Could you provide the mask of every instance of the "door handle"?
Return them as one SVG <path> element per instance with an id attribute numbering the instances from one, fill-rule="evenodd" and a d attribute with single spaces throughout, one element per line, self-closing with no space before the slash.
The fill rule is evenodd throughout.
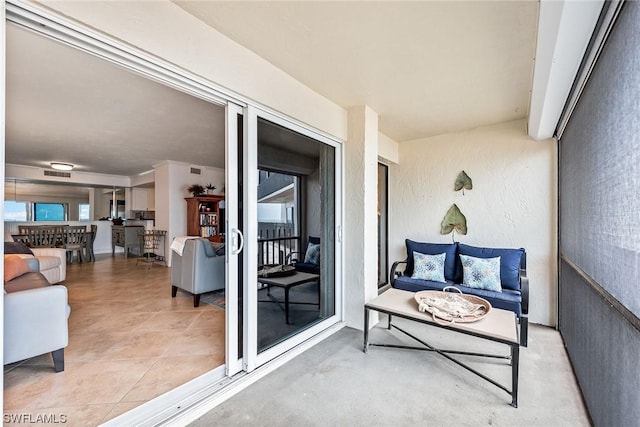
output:
<path id="1" fill-rule="evenodd" d="M 231 231 L 238 237 L 239 243 L 239 245 L 236 245 L 236 249 L 233 251 L 232 255 L 236 255 L 240 253 L 242 250 L 244 245 L 244 241 L 243 234 L 239 229 L 235 228 Z"/>

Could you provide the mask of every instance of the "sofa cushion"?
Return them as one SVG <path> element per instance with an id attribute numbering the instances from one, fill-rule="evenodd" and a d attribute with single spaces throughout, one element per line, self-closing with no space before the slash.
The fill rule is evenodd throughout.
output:
<path id="1" fill-rule="evenodd" d="M 455 281 L 456 277 L 456 244 L 454 243 L 449 244 L 423 243 L 407 239 L 405 240 L 407 251 L 407 266 L 405 274 L 411 276 L 414 268 L 413 255 L 414 250 L 422 254 L 433 255 L 444 253 L 446 254 L 444 268 L 444 274 L 445 280 Z"/>
<path id="2" fill-rule="evenodd" d="M 225 243 L 217 243 L 212 242 L 211 244 L 215 254 L 217 255 L 215 256 L 224 256 L 225 254 Z"/>
<path id="3" fill-rule="evenodd" d="M 27 262 L 17 255 L 4 255 L 4 281 L 7 282 L 26 273 L 30 272 L 30 268 Z"/>
<path id="4" fill-rule="evenodd" d="M 458 243 L 458 253 L 462 255 L 466 255 L 478 258 L 491 258 L 500 257 L 500 275 L 501 287 L 504 289 L 520 290 L 519 277 L 519 271 L 522 257 L 525 249 L 488 248 L 476 247 Z M 460 260 L 457 260 L 459 272 L 463 272 Z"/>
<path id="5" fill-rule="evenodd" d="M 40 271 L 45 271 L 60 266 L 61 262 L 59 257 L 53 256 L 38 256 L 38 258 L 40 265 Z"/>
<path id="6" fill-rule="evenodd" d="M 427 290 L 442 290 L 444 287 L 454 285 L 452 281 L 441 282 L 418 279 L 415 279 L 408 276 L 401 276 L 396 278 L 393 285 L 394 288 L 400 289 L 412 292 L 415 292 Z"/>
<path id="7" fill-rule="evenodd" d="M 45 287 L 50 285 L 46 278 L 42 274 L 38 272 L 28 272 L 10 281 L 5 281 L 4 286 L 5 291 L 9 293 Z"/>
<path id="8" fill-rule="evenodd" d="M 20 242 L 10 242 L 4 242 L 4 254 L 27 254 L 34 255 L 30 248 L 25 245 L 24 243 Z"/>
<path id="9" fill-rule="evenodd" d="M 422 254 L 416 251 L 413 252 L 414 260 L 414 270 L 410 278 L 427 280 L 439 282 L 445 282 L 444 273 L 444 266 L 446 255 L 445 253 L 434 255 Z"/>
<path id="10" fill-rule="evenodd" d="M 453 285 L 465 294 L 475 295 L 485 299 L 491 303 L 492 307 L 510 311 L 513 311 L 519 318 L 521 315 L 521 307 L 522 301 L 521 292 L 517 290 L 503 289 L 502 292 L 498 292 L 482 289 L 476 289 L 460 285 Z"/>
<path id="11" fill-rule="evenodd" d="M 501 292 L 500 277 L 500 257 L 490 258 L 478 258 L 460 254 L 460 258 L 463 268 L 463 278 L 462 285 L 477 289 L 483 289 Z"/>

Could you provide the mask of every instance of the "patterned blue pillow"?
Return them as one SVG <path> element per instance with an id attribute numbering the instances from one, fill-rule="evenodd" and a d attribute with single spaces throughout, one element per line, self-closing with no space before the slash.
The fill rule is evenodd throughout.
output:
<path id="1" fill-rule="evenodd" d="M 304 261 L 306 263 L 314 264 L 319 265 L 320 261 L 320 245 L 318 244 L 309 243 L 308 246 L 305 256 Z"/>
<path id="2" fill-rule="evenodd" d="M 413 274 L 410 278 L 441 282 L 445 282 L 444 272 L 444 268 L 446 256 L 446 253 L 434 255 L 423 254 L 415 251 L 413 253 L 414 263 Z"/>
<path id="3" fill-rule="evenodd" d="M 500 257 L 490 258 L 478 258 L 465 255 L 459 255 L 463 268 L 463 285 L 473 288 L 501 292 L 500 271 Z"/>

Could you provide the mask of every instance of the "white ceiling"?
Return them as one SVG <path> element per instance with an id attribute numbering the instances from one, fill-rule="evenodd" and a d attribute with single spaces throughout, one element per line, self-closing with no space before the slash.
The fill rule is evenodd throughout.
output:
<path id="1" fill-rule="evenodd" d="M 176 2 L 180 7 L 284 70 L 298 80 L 345 108 L 367 104 L 379 114 L 380 131 L 399 142 L 527 117 L 531 87 L 539 4 L 535 1 L 411 2 Z M 168 159 L 206 166 L 224 167 L 224 109 L 151 81 L 85 53 L 9 24 L 7 28 L 7 90 L 6 163 L 46 167 L 52 160 L 76 164 L 76 170 L 130 176 L 152 169 L 153 165 Z"/>
<path id="2" fill-rule="evenodd" d="M 76 171 L 132 176 L 152 169 L 152 166 L 166 160 L 179 161 L 198 165 L 224 168 L 224 109 L 218 106 L 162 85 L 79 50 L 36 34 L 12 24 L 7 24 L 6 163 L 49 168 L 49 162 L 60 161 L 74 164 Z"/>
<path id="3" fill-rule="evenodd" d="M 535 1 L 406 2 L 400 1 L 312 2 L 240 2 L 174 1 L 183 9 L 283 70 L 309 87 L 345 108 L 366 104 L 378 113 L 380 131 L 399 142 L 468 129 L 527 117 L 533 71 L 539 2 Z"/>

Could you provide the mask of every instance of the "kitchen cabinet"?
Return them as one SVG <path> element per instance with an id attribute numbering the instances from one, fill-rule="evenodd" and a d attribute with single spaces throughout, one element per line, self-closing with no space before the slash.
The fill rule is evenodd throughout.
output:
<path id="1" fill-rule="evenodd" d="M 144 231 L 144 226 L 139 226 L 135 225 L 131 226 L 124 226 L 112 225 L 112 255 L 115 255 L 115 248 L 118 246 L 124 248 L 125 259 L 133 248 L 138 255 L 143 255 L 143 248 L 142 250 L 143 241 L 141 235 Z"/>
<path id="2" fill-rule="evenodd" d="M 155 210 L 155 189 L 137 188 L 131 188 L 131 208 L 128 210 L 140 211 Z"/>

